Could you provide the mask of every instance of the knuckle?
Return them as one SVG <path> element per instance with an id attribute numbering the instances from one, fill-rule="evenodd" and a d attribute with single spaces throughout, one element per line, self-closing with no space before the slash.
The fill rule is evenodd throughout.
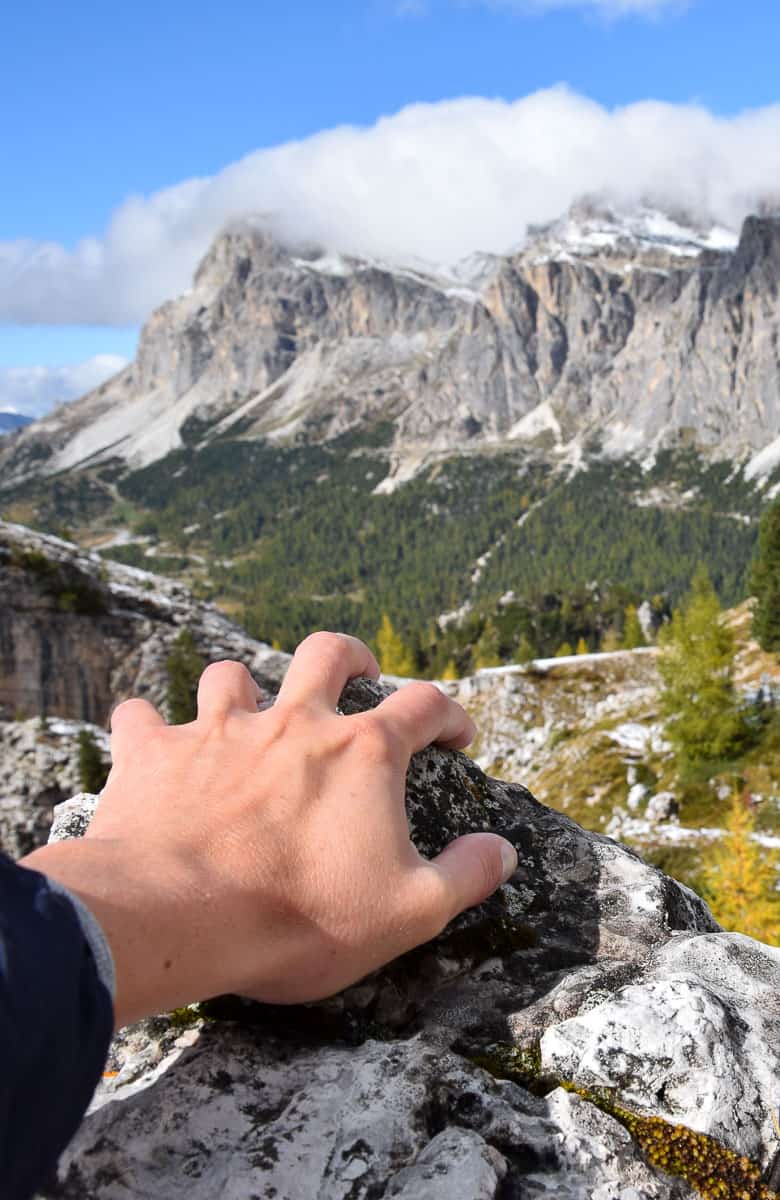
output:
<path id="1" fill-rule="evenodd" d="M 235 660 L 224 659 L 209 663 L 202 673 L 202 677 L 218 675 L 222 674 L 227 675 L 237 673 L 249 675 L 249 673 L 243 664 Z"/>
<path id="2" fill-rule="evenodd" d="M 131 714 L 133 710 L 142 710 L 146 709 L 148 702 L 143 699 L 135 697 L 123 701 L 114 707 L 111 713 L 111 725 L 113 726 L 117 720 L 121 720 L 125 717 Z"/>
<path id="3" fill-rule="evenodd" d="M 303 648 L 312 649 L 325 653 L 343 650 L 345 642 L 344 635 L 331 631 L 324 630 L 311 633 L 299 644 L 298 650 Z"/>
<path id="4" fill-rule="evenodd" d="M 448 699 L 433 682 L 418 681 L 406 686 L 411 690 L 414 699 L 434 711 L 443 711 L 447 709 L 450 703 Z"/>

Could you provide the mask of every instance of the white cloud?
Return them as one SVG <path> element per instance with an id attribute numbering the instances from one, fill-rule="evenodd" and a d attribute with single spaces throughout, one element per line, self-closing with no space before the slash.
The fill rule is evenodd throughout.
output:
<path id="1" fill-rule="evenodd" d="M 763 195 L 780 189 L 780 104 L 722 118 L 701 107 L 645 101 L 612 111 L 562 86 L 534 93 L 514 102 L 476 98 L 412 105 L 368 128 L 341 127 L 271 149 L 256 151 L 210 178 L 192 179 L 147 197 L 133 196 L 116 210 L 103 236 L 87 238 L 70 251 L 57 244 L 22 241 L 0 243 L 0 320 L 23 322 L 133 324 L 144 319 L 155 304 L 188 288 L 195 263 L 224 223 L 248 213 L 265 214 L 271 226 L 287 238 L 315 240 L 325 247 L 394 258 L 416 256 L 447 263 L 475 250 L 502 251 L 522 240 L 527 224 L 555 218 L 583 193 L 606 193 L 626 205 L 648 198 L 735 226 Z"/>
<path id="2" fill-rule="evenodd" d="M 0 411 L 8 411 L 32 417 L 41 416 L 57 404 L 76 398 L 92 389 L 127 365 L 127 360 L 121 356 L 109 354 L 100 354 L 80 363 L 57 367 L 35 366 L 0 368 Z"/>

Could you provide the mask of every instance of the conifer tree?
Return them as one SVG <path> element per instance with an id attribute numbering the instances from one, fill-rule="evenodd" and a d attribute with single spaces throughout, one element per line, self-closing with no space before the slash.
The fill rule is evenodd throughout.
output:
<path id="1" fill-rule="evenodd" d="M 568 642 L 564 641 L 555 652 L 555 657 L 562 657 L 571 656 L 573 652 L 571 646 Z"/>
<path id="2" fill-rule="evenodd" d="M 98 794 L 104 786 L 108 775 L 109 768 L 104 762 L 95 738 L 91 731 L 83 728 L 78 734 L 78 765 L 80 784 L 83 791 L 92 794 Z"/>
<path id="3" fill-rule="evenodd" d="M 522 634 L 516 648 L 514 657 L 516 662 L 523 665 L 527 664 L 533 661 L 536 656 L 532 645 L 526 634 Z"/>
<path id="4" fill-rule="evenodd" d="M 666 720 L 666 734 L 672 745 L 681 768 L 732 757 L 744 747 L 749 732 L 745 717 L 740 710 L 733 683 L 735 646 L 733 633 L 722 621 L 720 606 L 705 567 L 699 566 L 694 576 L 691 592 L 674 614 L 671 622 L 661 632 L 658 666 L 664 686 L 661 696 L 661 711 Z"/>
<path id="5" fill-rule="evenodd" d="M 487 618 L 481 634 L 474 648 L 474 666 L 476 670 L 494 667 L 501 665 L 501 659 L 499 651 L 499 637 L 498 632 L 492 620 Z"/>
<path id="6" fill-rule="evenodd" d="M 589 653 L 588 646 L 584 638 L 585 637 L 580 637 L 577 644 L 576 653 L 578 655 L 584 655 Z"/>
<path id="7" fill-rule="evenodd" d="M 454 681 L 459 679 L 459 676 L 456 664 L 454 659 L 450 658 L 446 664 L 441 675 L 441 681 Z"/>
<path id="8" fill-rule="evenodd" d="M 763 649 L 769 651 L 780 651 L 780 498 L 767 508 L 761 517 L 758 534 L 758 543 L 750 574 L 750 588 L 756 599 L 752 620 L 753 633 Z"/>
<path id="9" fill-rule="evenodd" d="M 601 643 L 601 652 L 613 652 L 621 649 L 621 640 L 619 634 L 615 628 L 611 626 L 604 632 Z"/>
<path id="10" fill-rule="evenodd" d="M 726 930 L 740 932 L 764 942 L 780 944 L 780 894 L 776 889 L 778 878 L 776 867 L 777 855 L 768 853 L 754 840 L 755 820 L 746 798 L 735 791 L 731 808 L 725 827 L 727 834 L 709 850 L 701 877 L 703 893 L 716 919 Z"/>
<path id="11" fill-rule="evenodd" d="M 641 624 L 639 620 L 637 608 L 634 604 L 629 604 L 626 608 L 624 614 L 623 648 L 632 649 L 641 647 L 646 644 Z"/>
<path id="12" fill-rule="evenodd" d="M 376 635 L 377 655 L 382 674 L 410 677 L 415 674 L 415 663 L 409 650 L 393 626 L 388 614 L 384 612 L 381 625 Z"/>
<path id="13" fill-rule="evenodd" d="M 205 667 L 205 661 L 198 651 L 192 633 L 187 629 L 182 629 L 175 641 L 166 662 L 167 679 L 166 702 L 169 721 L 175 725 L 187 723 L 195 719 L 197 712 L 197 690 L 199 679 Z"/>

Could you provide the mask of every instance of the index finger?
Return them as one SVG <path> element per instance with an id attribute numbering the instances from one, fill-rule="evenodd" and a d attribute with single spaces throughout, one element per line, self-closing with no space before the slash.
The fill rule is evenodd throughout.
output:
<path id="1" fill-rule="evenodd" d="M 349 635 L 322 631 L 310 635 L 297 647 L 278 694 L 277 703 L 297 704 L 318 702 L 332 710 L 336 709 L 343 688 L 350 679 L 360 677 L 378 678 L 380 671 L 374 655 L 362 641 Z"/>
<path id="2" fill-rule="evenodd" d="M 415 682 L 404 686 L 386 698 L 364 718 L 382 724 L 390 736 L 400 737 L 409 756 L 433 743 L 446 748 L 458 749 L 470 744 L 476 733 L 476 726 L 462 707 L 443 693 L 433 683 Z"/>
<path id="3" fill-rule="evenodd" d="M 111 736 L 111 755 L 113 763 L 119 763 L 123 757 L 140 747 L 144 740 L 151 732 L 166 726 L 166 722 L 154 706 L 146 700 L 135 698 L 120 703 L 113 711 L 110 718 Z"/>

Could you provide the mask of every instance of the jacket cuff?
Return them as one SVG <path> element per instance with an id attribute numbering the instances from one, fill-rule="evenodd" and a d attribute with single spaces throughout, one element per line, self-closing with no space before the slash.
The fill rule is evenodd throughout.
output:
<path id="1" fill-rule="evenodd" d="M 109 993 L 113 1004 L 116 996 L 116 975 L 115 964 L 108 940 L 98 920 L 84 902 L 67 888 L 47 875 L 47 881 L 51 889 L 69 900 L 76 912 L 83 934 L 89 945 L 96 967 L 99 979 Z"/>

